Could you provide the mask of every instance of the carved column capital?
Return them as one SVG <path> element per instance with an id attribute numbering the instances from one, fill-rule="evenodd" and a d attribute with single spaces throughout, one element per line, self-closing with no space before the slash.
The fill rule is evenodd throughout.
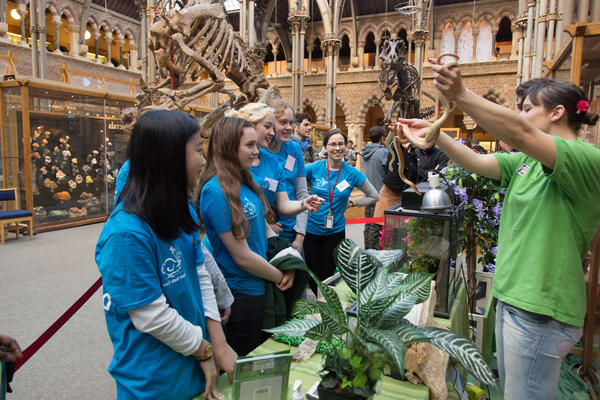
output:
<path id="1" fill-rule="evenodd" d="M 458 39 L 460 36 L 461 32 L 460 31 L 456 31 L 456 29 L 453 33 L 455 39 Z"/>
<path id="2" fill-rule="evenodd" d="M 428 37 L 429 32 L 425 30 L 414 30 L 413 35 L 415 46 L 421 46 L 424 44 Z"/>
<path id="3" fill-rule="evenodd" d="M 328 52 L 328 54 L 338 54 L 341 47 L 341 41 L 339 37 L 336 33 L 329 33 L 324 36 L 323 43 Z"/>

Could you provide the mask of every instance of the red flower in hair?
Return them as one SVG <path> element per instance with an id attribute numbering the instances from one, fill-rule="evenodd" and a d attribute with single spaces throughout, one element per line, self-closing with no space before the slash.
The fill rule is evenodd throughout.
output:
<path id="1" fill-rule="evenodd" d="M 584 100 L 580 100 L 577 104 L 576 106 L 578 114 L 582 112 L 585 113 L 588 109 L 590 105 L 590 104 L 588 101 Z"/>

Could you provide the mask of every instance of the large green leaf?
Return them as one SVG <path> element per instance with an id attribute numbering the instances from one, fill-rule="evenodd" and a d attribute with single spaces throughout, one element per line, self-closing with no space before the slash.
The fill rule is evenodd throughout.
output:
<path id="1" fill-rule="evenodd" d="M 390 329 L 397 325 L 410 311 L 417 301 L 417 297 L 411 293 L 403 292 L 395 299 L 391 307 L 387 308 L 379 318 L 376 323 L 376 326 L 381 329 Z"/>
<path id="2" fill-rule="evenodd" d="M 317 284 L 327 304 L 319 304 L 319 309 L 324 322 L 330 322 L 335 325 L 330 328 L 335 332 L 340 332 L 342 329 L 347 330 L 347 326 L 346 315 L 338 296 L 334 289 L 322 283 L 311 270 L 306 270 Z"/>
<path id="3" fill-rule="evenodd" d="M 320 323 L 313 327 L 306 332 L 305 336 L 313 340 L 324 340 L 330 343 L 332 338 L 333 333 L 330 327 L 324 323 Z"/>
<path id="4" fill-rule="evenodd" d="M 368 335 L 371 339 L 383 347 L 398 367 L 402 378 L 404 378 L 404 362 L 406 349 L 405 348 L 405 344 L 395 332 L 376 329 L 367 329 L 363 332 Z"/>
<path id="5" fill-rule="evenodd" d="M 361 305 L 358 310 L 359 320 L 364 323 L 366 322 L 368 323 L 375 319 L 389 307 L 394 301 L 394 297 L 384 297 L 376 300 L 369 301 L 365 304 Z"/>
<path id="6" fill-rule="evenodd" d="M 404 251 L 399 249 L 393 250 L 386 250 L 366 249 L 365 252 L 374 257 L 381 262 L 382 266 L 386 269 L 404 257 Z"/>
<path id="7" fill-rule="evenodd" d="M 309 319 L 305 319 L 301 320 L 294 320 L 286 322 L 285 324 L 278 327 L 263 330 L 272 334 L 278 334 L 295 337 L 304 336 L 306 332 L 321 322 L 315 320 Z"/>
<path id="8" fill-rule="evenodd" d="M 420 272 L 413 272 L 408 274 L 404 280 L 400 283 L 399 287 L 402 291 L 407 292 L 414 294 L 417 298 L 417 304 L 421 303 L 425 301 L 429 298 L 430 294 L 430 290 L 431 282 L 435 274 L 431 274 Z"/>
<path id="9" fill-rule="evenodd" d="M 361 305 L 365 304 L 369 301 L 378 299 L 385 296 L 389 293 L 388 284 L 387 286 L 389 273 L 388 273 L 385 268 L 382 268 L 377 270 L 375 275 L 365 287 L 360 291 L 359 300 Z"/>
<path id="10" fill-rule="evenodd" d="M 489 367 L 486 363 L 478 350 L 472 342 L 450 331 L 436 328 L 423 328 L 420 330 L 430 338 L 430 343 L 446 352 L 453 358 L 465 367 L 468 372 L 472 374 L 475 378 L 488 385 L 496 386 L 496 380 L 494 375 Z"/>
<path id="11" fill-rule="evenodd" d="M 310 314 L 319 313 L 320 311 L 318 303 L 311 301 L 299 299 L 294 306 L 293 310 L 292 315 L 296 316 L 299 315 L 306 315 Z"/>
<path id="12" fill-rule="evenodd" d="M 323 323 L 327 325 L 331 329 L 333 333 L 337 335 L 341 335 L 348 331 L 348 325 L 346 320 L 345 315 L 341 317 L 327 304 L 319 304 L 321 318 Z"/>
<path id="13" fill-rule="evenodd" d="M 343 239 L 334 250 L 334 260 L 339 269 L 342 277 L 354 293 L 363 289 L 374 276 L 377 270 L 382 267 L 381 262 L 371 255 L 358 247 L 351 239 Z"/>
<path id="14" fill-rule="evenodd" d="M 407 344 L 415 342 L 429 342 L 431 339 L 429 335 L 425 333 L 418 327 L 407 320 L 403 319 L 397 321 L 395 326 L 392 330 L 403 342 Z"/>

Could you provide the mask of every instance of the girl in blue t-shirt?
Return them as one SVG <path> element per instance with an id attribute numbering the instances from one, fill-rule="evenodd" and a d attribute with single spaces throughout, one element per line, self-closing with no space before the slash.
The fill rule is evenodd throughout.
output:
<path id="1" fill-rule="evenodd" d="M 254 161 L 250 171 L 256 183 L 260 186 L 268 201 L 278 215 L 287 216 L 295 216 L 304 211 L 312 212 L 317 210 L 320 205 L 324 200 L 313 194 L 302 200 L 290 201 L 285 188 L 284 173 L 276 156 L 267 150 L 275 135 L 274 129 L 275 123 L 274 110 L 264 103 L 250 103 L 238 110 L 231 110 L 226 113 L 227 116 L 234 116 L 245 119 L 253 124 L 257 137 L 257 145 L 259 149 L 259 155 Z"/>
<path id="2" fill-rule="evenodd" d="M 108 332 L 114 347 L 114 356 L 108 369 L 116 381 L 118 399 L 188 399 L 201 394 L 210 398 L 219 396 L 216 384 L 217 373 L 211 345 L 207 340 L 207 325 L 201 287 L 197 267 L 204 263 L 197 222 L 188 205 L 188 190 L 193 188 L 205 163 L 202 153 L 202 140 L 196 120 L 187 114 L 175 111 L 160 110 L 147 112 L 141 115 L 134 124 L 128 148 L 130 170 L 118 204 L 111 214 L 98 240 L 95 257 L 103 279 L 103 301 Z"/>
<path id="3" fill-rule="evenodd" d="M 318 276 L 321 281 L 332 275 L 336 269 L 333 258 L 333 250 L 345 237 L 345 221 L 344 212 L 348 207 L 357 206 L 366 206 L 377 202 L 379 198 L 376 190 L 361 171 L 343 161 L 347 142 L 347 136 L 338 129 L 332 129 L 325 134 L 323 141 L 323 147 L 327 152 L 327 159 L 310 164 L 307 168 L 307 180 L 311 183 L 312 193 L 326 199 L 318 211 L 309 214 L 304 245 L 304 250 L 307 266 Z M 356 187 L 364 193 L 364 197 L 354 200 L 349 200 L 352 190 Z M 310 286 L 316 295 L 316 283 L 311 281 Z"/>
<path id="4" fill-rule="evenodd" d="M 265 281 L 273 281 L 282 292 L 292 286 L 294 278 L 293 271 L 285 273 L 274 267 L 266 261 L 267 243 L 267 231 L 271 236 L 276 236 L 266 223 L 265 218 L 274 221 L 274 214 L 268 206 L 265 196 L 253 179 L 249 169 L 258 156 L 257 135 L 251 123 L 239 118 L 224 117 L 216 123 L 213 128 L 209 144 L 207 166 L 200 177 L 200 211 L 211 246 L 213 254 L 232 292 L 234 299 L 229 320 L 225 328 L 225 334 L 228 342 L 238 354 L 245 355 L 259 345 L 263 340 L 262 328 L 265 305 Z"/>
<path id="5" fill-rule="evenodd" d="M 290 200 L 302 200 L 308 196 L 305 167 L 302 150 L 299 144 L 290 139 L 293 132 L 293 124 L 294 116 L 292 106 L 282 98 L 273 98 L 266 103 L 274 110 L 275 122 L 275 135 L 269 144 L 269 151 L 278 158 L 279 167 L 283 172 L 286 191 Z M 289 239 L 297 250 L 302 252 L 303 243 L 306 230 L 307 212 L 303 212 L 295 217 L 279 216 L 276 232 L 282 237 Z"/>

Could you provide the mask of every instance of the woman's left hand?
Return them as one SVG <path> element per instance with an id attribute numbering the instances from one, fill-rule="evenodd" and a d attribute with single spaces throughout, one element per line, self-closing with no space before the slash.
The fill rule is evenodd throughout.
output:
<path id="1" fill-rule="evenodd" d="M 202 395 L 204 399 L 211 400 L 221 400 L 222 397 L 218 390 L 217 386 L 218 372 L 215 363 L 214 356 L 208 360 L 199 362 L 204 374 L 206 382 L 205 390 Z"/>
<path id="2" fill-rule="evenodd" d="M 224 325 L 227 323 L 229 318 L 231 314 L 231 307 L 227 307 L 227 308 L 219 310 L 220 312 L 220 314 L 221 324 Z"/>
<path id="3" fill-rule="evenodd" d="M 326 200 L 316 195 L 311 195 L 304 199 L 304 205 L 305 209 L 309 212 L 316 212 L 324 201 Z"/>
<path id="4" fill-rule="evenodd" d="M 434 72 L 434 85 L 447 99 L 451 101 L 455 100 L 466 90 L 463 84 L 460 69 L 458 66 L 454 65 L 448 67 L 443 64 L 437 64 L 435 59 L 430 58 L 429 61 L 433 63 L 432 68 Z"/>
<path id="5" fill-rule="evenodd" d="M 235 362 L 238 357 L 237 353 L 233 350 L 229 344 L 225 342 L 223 344 L 214 346 L 214 350 L 215 364 L 218 369 L 226 372 L 230 381 L 233 382 L 233 377 Z"/>
<path id="6" fill-rule="evenodd" d="M 291 270 L 289 271 L 285 271 L 284 274 L 283 279 L 275 286 L 282 292 L 288 289 L 293 286 L 295 274 L 295 270 Z"/>
<path id="7" fill-rule="evenodd" d="M 427 121 L 420 119 L 401 119 L 399 118 L 397 123 L 393 124 L 393 128 L 397 137 L 404 146 L 407 141 L 408 143 L 420 148 L 426 149 L 435 145 L 435 141 L 427 142 L 425 138 L 432 124 Z"/>
<path id="8" fill-rule="evenodd" d="M 293 242 L 291 243 L 292 245 L 298 252 L 302 253 L 303 249 L 304 235 L 300 234 L 297 233 Z"/>

